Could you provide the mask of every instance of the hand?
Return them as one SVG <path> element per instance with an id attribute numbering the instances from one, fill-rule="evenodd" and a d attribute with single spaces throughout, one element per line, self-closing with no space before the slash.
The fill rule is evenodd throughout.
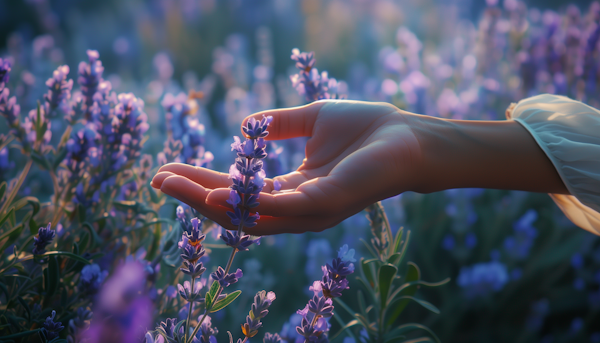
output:
<path id="1" fill-rule="evenodd" d="M 419 178 L 416 166 L 420 163 L 422 156 L 420 144 L 411 127 L 417 115 L 404 112 L 389 104 L 353 101 L 325 100 L 300 107 L 267 111 L 255 114 L 244 120 L 244 124 L 251 117 L 259 119 L 264 115 L 274 116 L 266 140 L 278 140 L 304 136 L 309 136 L 306 146 L 306 158 L 296 171 L 270 179 L 265 179 L 266 185 L 260 195 L 260 205 L 255 209 L 261 216 L 254 228 L 243 228 L 247 234 L 260 235 L 321 231 L 334 226 L 373 203 L 414 188 L 416 182 Z M 188 204 L 207 217 L 228 229 L 235 229 L 225 211 L 232 210 L 227 202 L 231 181 L 228 174 L 178 163 L 162 166 L 152 181 L 152 186 Z M 273 191 L 273 180 L 281 182 L 281 191 Z"/>

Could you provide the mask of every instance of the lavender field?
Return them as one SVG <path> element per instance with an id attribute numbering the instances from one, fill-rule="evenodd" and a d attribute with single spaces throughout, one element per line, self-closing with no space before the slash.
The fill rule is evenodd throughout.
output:
<path id="1" fill-rule="evenodd" d="M 255 209 L 265 188 L 279 191 L 281 184 L 264 181 L 294 171 L 304 160 L 307 137 L 266 141 L 273 117 L 243 121 L 249 115 L 265 110 L 298 106 L 332 98 L 388 103 L 406 111 L 439 118 L 474 120 L 504 120 L 509 104 L 543 93 L 564 95 L 600 109 L 600 3 L 595 1 L 441 0 L 17 0 L 0 0 L 0 297 L 0 342 L 292 343 L 541 342 L 600 342 L 600 239 L 570 222 L 547 194 L 489 189 L 454 189 L 427 194 L 406 192 L 373 204 L 330 229 L 319 232 L 254 236 L 244 233 L 262 221 Z M 152 187 L 151 181 L 161 167 L 174 161 L 230 174 L 229 216 L 233 230 L 227 230 L 189 205 L 195 201 L 193 191 L 184 203 Z"/>

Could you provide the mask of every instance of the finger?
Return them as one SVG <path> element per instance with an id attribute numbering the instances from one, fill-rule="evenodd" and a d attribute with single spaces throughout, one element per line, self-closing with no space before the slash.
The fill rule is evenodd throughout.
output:
<path id="1" fill-rule="evenodd" d="M 185 177 L 190 180 L 203 186 L 212 189 L 216 188 L 227 187 L 232 184 L 231 180 L 228 173 L 222 173 L 205 168 L 190 165 L 181 163 L 171 163 L 163 166 L 159 169 L 157 175 L 163 172 L 168 172 Z M 160 179 L 157 179 L 157 186 Z"/>
<path id="2" fill-rule="evenodd" d="M 308 137 L 312 135 L 313 127 L 320 109 L 325 102 L 315 102 L 304 106 L 282 109 L 269 110 L 257 113 L 247 117 L 243 120 L 242 127 L 244 127 L 249 119 L 254 118 L 260 120 L 265 116 L 272 116 L 273 120 L 268 127 L 269 135 L 264 139 L 269 140 L 279 140 L 297 137 Z"/>
<path id="3" fill-rule="evenodd" d="M 200 167 L 179 163 L 171 163 L 160 168 L 156 176 L 153 178 L 152 183 L 153 187 L 160 189 L 162 183 L 168 176 L 177 175 L 182 176 L 206 188 L 212 189 L 229 187 L 232 183 L 228 173 L 223 173 Z M 265 192 L 270 192 L 274 189 L 273 184 L 273 179 L 264 178 L 265 184 L 263 191 Z"/>
<path id="4" fill-rule="evenodd" d="M 261 192 L 258 200 L 259 204 L 254 210 L 267 216 L 282 217 L 308 216 L 329 215 L 340 213 L 347 208 L 347 204 L 352 203 L 353 196 L 347 191 L 330 183 L 327 177 L 325 178 L 317 178 L 304 183 L 295 191 L 285 192 L 277 194 L 272 194 Z M 211 191 L 206 198 L 207 204 L 215 206 L 227 206 L 229 197 L 229 189 L 220 188 Z"/>
<path id="5" fill-rule="evenodd" d="M 163 182 L 167 177 L 176 175 L 170 172 L 158 172 L 153 178 L 151 182 L 151 186 L 154 188 L 159 189 L 161 188 Z"/>

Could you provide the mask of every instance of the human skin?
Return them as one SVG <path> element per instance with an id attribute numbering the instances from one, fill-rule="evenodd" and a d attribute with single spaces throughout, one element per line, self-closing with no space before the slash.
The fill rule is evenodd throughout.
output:
<path id="1" fill-rule="evenodd" d="M 407 191 L 429 193 L 455 188 L 478 188 L 505 189 L 560 194 L 569 193 L 553 165 L 526 129 L 514 121 L 472 121 L 444 119 L 409 113 L 389 104 L 342 100 L 322 100 L 300 107 L 260 112 L 245 119 L 242 127 L 250 117 L 260 119 L 264 116 L 274 116 L 266 140 L 279 140 L 297 137 L 309 137 L 305 151 L 306 158 L 297 170 L 288 174 L 265 179 L 266 184 L 259 198 L 260 205 L 254 209 L 261 215 L 254 228 L 244 228 L 247 234 L 260 235 L 320 231 L 330 228 L 375 202 Z M 231 208 L 227 202 L 231 181 L 227 174 L 179 163 L 172 163 L 161 167 L 151 182 L 153 187 L 190 205 L 207 217 L 228 229 L 237 229 L 226 214 Z M 273 190 L 273 180 L 281 182 L 281 191 Z"/>

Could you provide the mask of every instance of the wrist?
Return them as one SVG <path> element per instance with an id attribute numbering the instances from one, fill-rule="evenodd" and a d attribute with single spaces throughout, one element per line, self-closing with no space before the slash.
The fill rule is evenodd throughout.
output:
<path id="1" fill-rule="evenodd" d="M 569 194 L 551 162 L 528 131 L 516 121 L 478 121 L 454 120 L 417 115 L 413 115 L 414 124 L 413 130 L 421 145 L 423 159 L 417 167 L 419 171 L 414 192 L 428 193 L 455 188 L 483 188 L 521 190 L 525 191 L 564 194 Z"/>

